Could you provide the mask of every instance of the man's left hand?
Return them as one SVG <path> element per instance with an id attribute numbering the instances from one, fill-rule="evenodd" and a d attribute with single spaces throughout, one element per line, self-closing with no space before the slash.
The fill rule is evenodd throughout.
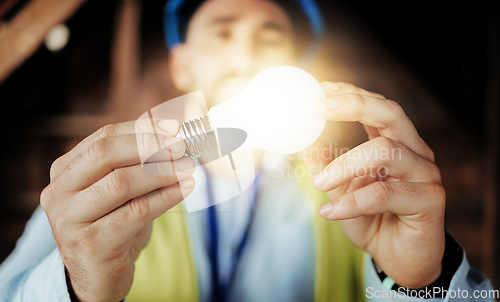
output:
<path id="1" fill-rule="evenodd" d="M 354 244 L 370 253 L 377 265 L 399 285 L 409 288 L 420 288 L 430 284 L 440 276 L 445 244 L 444 218 L 445 206 L 445 192 L 441 182 L 440 171 L 434 163 L 434 154 L 418 134 L 413 124 L 398 104 L 378 94 L 370 92 L 345 83 L 323 83 L 326 97 L 320 104 L 320 110 L 327 119 L 333 121 L 357 121 L 363 124 L 370 140 L 329 162 L 321 172 L 314 177 L 314 184 L 317 189 L 328 193 L 330 201 L 320 206 L 320 212 L 323 217 L 330 220 L 339 220 L 346 235 Z"/>

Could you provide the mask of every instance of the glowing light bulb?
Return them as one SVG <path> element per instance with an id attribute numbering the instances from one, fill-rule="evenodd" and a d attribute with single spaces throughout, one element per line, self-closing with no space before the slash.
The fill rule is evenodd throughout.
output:
<path id="1" fill-rule="evenodd" d="M 319 136 L 324 128 L 326 121 L 320 114 L 318 110 L 318 102 L 325 97 L 322 87 L 313 76 L 301 69 L 289 66 L 278 66 L 263 71 L 255 76 L 248 84 L 243 91 L 231 99 L 211 108 L 206 116 L 183 123 L 180 130 L 180 136 L 186 139 L 188 154 L 192 156 L 199 156 L 220 146 L 221 141 L 218 129 L 234 128 L 244 130 L 252 148 L 264 150 L 282 154 L 288 154 L 297 152 L 312 144 Z M 219 144 L 216 142 L 219 135 Z"/>

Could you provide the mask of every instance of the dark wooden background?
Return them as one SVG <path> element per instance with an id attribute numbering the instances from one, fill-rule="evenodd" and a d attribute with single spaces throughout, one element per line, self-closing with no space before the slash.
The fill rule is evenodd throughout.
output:
<path id="1" fill-rule="evenodd" d="M 499 20 L 499 12 L 490 4 L 479 2 L 446 6 L 433 1 L 401 1 L 397 4 L 381 1 L 320 1 L 327 25 L 327 34 L 317 59 L 310 70 L 319 80 L 346 81 L 380 93 L 401 103 L 423 137 L 435 151 L 437 164 L 442 170 L 443 182 L 447 192 L 447 228 L 463 245 L 472 264 L 481 269 L 499 286 L 500 277 L 499 242 L 500 231 L 498 222 L 500 207 L 498 195 L 499 149 Z M 0 103 L 2 107 L 1 136 L 0 261 L 9 254 L 34 208 L 38 205 L 40 192 L 49 182 L 50 163 L 81 139 L 107 123 L 137 118 L 146 109 L 178 95 L 169 80 L 167 55 L 162 30 L 162 1 L 147 0 L 89 1 L 80 6 L 68 7 L 62 12 L 57 11 L 58 0 L 0 0 L 0 66 L 13 66 L 0 83 Z M 49 51 L 43 44 L 33 49 L 26 60 L 12 55 L 11 41 L 1 36 L 23 11 L 29 11 L 32 3 L 38 4 L 37 14 L 32 14 L 32 23 L 43 22 L 48 26 L 64 21 L 70 30 L 70 40 L 65 48 L 55 53 Z M 329 132 L 348 147 L 367 139 L 358 124 L 329 124 Z"/>

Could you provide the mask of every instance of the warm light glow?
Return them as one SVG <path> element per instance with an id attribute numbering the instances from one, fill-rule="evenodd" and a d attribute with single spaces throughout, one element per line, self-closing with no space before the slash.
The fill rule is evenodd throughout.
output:
<path id="1" fill-rule="evenodd" d="M 321 86 L 310 74 L 298 68 L 287 66 L 281 66 L 268 69 L 255 76 L 240 94 L 225 102 L 210 109 L 208 115 L 214 128 L 238 128 L 246 131 L 252 147 L 282 154 L 288 154 L 297 152 L 311 145 L 319 136 L 324 128 L 326 121 L 318 112 L 318 102 L 325 96 Z"/>
<path id="2" fill-rule="evenodd" d="M 63 24 L 59 24 L 50 29 L 45 38 L 45 44 L 48 49 L 53 52 L 61 50 L 67 43 L 69 39 L 69 29 Z"/>

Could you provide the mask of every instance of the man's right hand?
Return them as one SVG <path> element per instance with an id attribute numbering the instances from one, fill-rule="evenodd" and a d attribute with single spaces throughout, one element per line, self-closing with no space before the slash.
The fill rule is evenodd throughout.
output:
<path id="1" fill-rule="evenodd" d="M 145 247 L 151 233 L 152 221 L 184 199 L 194 189 L 194 180 L 191 176 L 194 171 L 195 164 L 193 158 L 185 157 L 185 145 L 176 137 L 179 126 L 176 120 L 155 120 L 158 135 L 153 134 L 150 119 L 141 120 L 105 126 L 84 140 L 69 152 L 56 160 L 51 167 L 50 175 L 51 181 L 41 194 L 41 205 L 48 217 L 57 246 L 70 278 L 73 289 L 80 301 L 118 301 L 124 298 L 132 285 L 135 261 L 141 249 Z M 141 164 L 140 158 L 158 151 L 158 142 L 166 149 L 160 155 L 156 154 L 154 163 Z M 145 171 L 156 171 L 159 173 L 149 173 Z"/>

